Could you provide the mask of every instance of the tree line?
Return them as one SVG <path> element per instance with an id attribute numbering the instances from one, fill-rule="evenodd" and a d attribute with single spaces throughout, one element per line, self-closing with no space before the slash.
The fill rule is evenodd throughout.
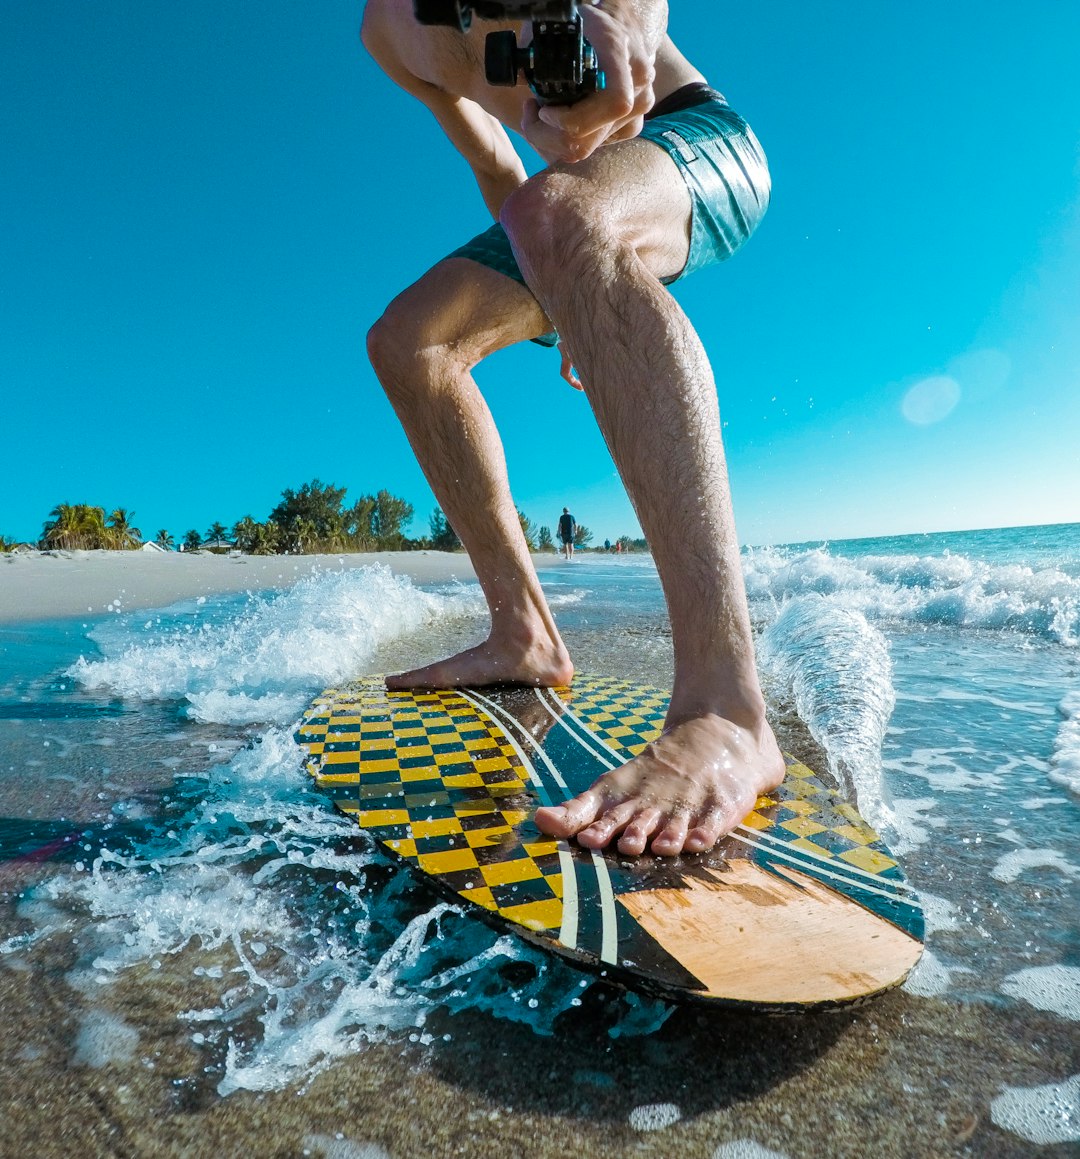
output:
<path id="1" fill-rule="evenodd" d="M 167 529 L 159 530 L 151 541 L 164 549 L 224 551 L 234 549 L 257 555 L 435 549 L 446 551 L 462 550 L 461 542 L 443 512 L 437 507 L 429 518 L 429 535 L 410 538 L 404 530 L 414 515 L 413 505 L 384 489 L 348 503 L 345 489 L 315 479 L 296 490 L 284 489 L 281 500 L 262 522 L 247 514 L 231 527 L 216 521 L 203 533 L 191 528 L 177 541 Z M 103 506 L 61 503 L 50 512 L 37 545 L 41 549 L 130 550 L 142 546 L 144 539 L 131 510 L 118 507 L 107 514 Z M 522 532 L 531 551 L 557 551 L 550 526 L 538 526 L 518 509 Z M 594 536 L 586 525 L 577 524 L 574 546 L 587 549 Z M 644 541 L 625 536 L 616 542 L 622 551 L 645 550 Z M 11 551 L 17 544 L 0 535 L 0 551 Z"/>

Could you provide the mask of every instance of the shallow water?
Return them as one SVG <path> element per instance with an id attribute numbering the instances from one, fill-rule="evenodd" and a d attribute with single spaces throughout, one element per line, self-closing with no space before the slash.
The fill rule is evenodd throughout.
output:
<path id="1" fill-rule="evenodd" d="M 592 1153 L 714 1154 L 853 1155 L 903 1142 L 906 1154 L 1061 1153 L 1080 1137 L 1076 1019 L 1080 1002 L 1078 767 L 1080 763 L 1080 529 L 1073 527 L 751 550 L 744 561 L 766 684 L 776 705 L 795 705 L 832 767 L 900 855 L 928 910 L 928 955 L 902 991 L 849 1015 L 772 1022 L 695 1014 L 617 992 L 458 913 L 392 866 L 306 783 L 291 732 L 312 695 L 357 673 L 413 665 L 479 637 L 483 606 L 474 585 L 422 591 L 382 570 L 322 573 L 285 592 L 184 603 L 152 614 L 16 626 L 0 633 L 0 878 L 7 900 L 0 951 L 10 1008 L 23 1010 L 4 1073 L 49 1087 L 76 1120 L 79 1100 L 98 1098 L 103 1129 L 122 1121 L 136 1151 L 162 1115 L 184 1116 L 185 1153 L 201 1154 L 209 1121 L 241 1138 L 279 1140 L 281 1154 L 487 1154 L 542 1154 L 568 1136 Z M 544 585 L 580 668 L 663 685 L 671 678 L 670 644 L 658 583 L 649 560 L 585 555 L 543 570 Z M 365 1109 L 359 1120 L 324 1113 L 344 1100 Z M 447 1097 L 459 1106 L 458 1127 L 443 1121 Z M 722 1042 L 724 1066 L 705 1048 Z M 138 1090 L 135 1109 L 117 1095 Z"/>

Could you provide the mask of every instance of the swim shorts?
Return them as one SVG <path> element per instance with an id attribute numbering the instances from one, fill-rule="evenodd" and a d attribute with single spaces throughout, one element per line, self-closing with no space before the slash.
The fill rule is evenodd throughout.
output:
<path id="1" fill-rule="evenodd" d="M 687 260 L 680 273 L 664 280 L 667 285 L 697 270 L 730 257 L 751 236 L 768 208 L 772 184 L 764 151 L 746 122 L 732 109 L 721 94 L 700 82 L 683 87 L 657 104 L 647 116 L 639 139 L 649 140 L 665 150 L 683 176 L 691 196 L 691 235 Z M 502 225 L 496 224 L 447 256 L 469 258 L 526 285 Z M 533 341 L 552 347 L 559 341 L 553 332 Z"/>

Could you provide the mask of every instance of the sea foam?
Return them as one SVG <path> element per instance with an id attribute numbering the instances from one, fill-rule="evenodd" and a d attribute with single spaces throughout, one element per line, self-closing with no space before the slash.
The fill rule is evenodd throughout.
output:
<path id="1" fill-rule="evenodd" d="M 1059 707 L 1063 720 L 1056 734 L 1049 778 L 1075 795 L 1080 796 L 1080 692 L 1073 692 L 1065 697 Z"/>
<path id="2" fill-rule="evenodd" d="M 1029 967 L 1008 976 L 1003 982 L 1001 988 L 1004 993 L 1019 998 L 1038 1009 L 1052 1012 L 1072 1021 L 1080 1021 L 1080 967 L 1060 965 L 1040 967 Z"/>
<path id="3" fill-rule="evenodd" d="M 127 699 L 186 701 L 188 715 L 199 721 L 229 724 L 283 723 L 296 716 L 319 687 L 361 674 L 380 644 L 442 618 L 480 614 L 484 606 L 477 586 L 440 594 L 417 590 L 407 578 L 394 576 L 384 565 L 349 571 L 315 573 L 283 592 L 251 594 L 239 615 L 202 615 L 199 608 L 188 618 L 160 617 L 149 621 L 136 633 L 129 624 L 107 623 L 89 633 L 104 655 L 101 659 L 80 658 L 67 672 L 88 689 L 106 688 Z"/>
<path id="4" fill-rule="evenodd" d="M 781 602 L 809 594 L 832 597 L 833 602 L 865 616 L 870 621 L 936 624 L 959 628 L 1014 631 L 1074 647 L 1080 644 L 1080 579 L 1055 566 L 1035 568 L 1013 563 L 991 563 L 948 552 L 933 556 L 870 554 L 849 558 L 831 554 L 826 547 L 807 550 L 777 547 L 752 549 L 744 556 L 744 572 L 750 599 Z"/>
<path id="5" fill-rule="evenodd" d="M 1080 1075 L 1075 1075 L 1061 1082 L 1028 1088 L 1007 1087 L 991 1104 L 991 1119 L 997 1126 L 1035 1144 L 1044 1145 L 1080 1141 Z"/>

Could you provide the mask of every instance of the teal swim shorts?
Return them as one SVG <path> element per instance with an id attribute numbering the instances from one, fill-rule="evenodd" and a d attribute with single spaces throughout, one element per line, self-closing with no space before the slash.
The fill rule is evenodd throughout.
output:
<path id="1" fill-rule="evenodd" d="M 667 152 L 685 180 L 691 196 L 692 210 L 689 254 L 682 271 L 664 281 L 669 284 L 697 270 L 730 257 L 750 238 L 769 206 L 771 182 L 765 153 L 746 122 L 732 109 L 721 94 L 702 83 L 688 85 L 658 103 L 646 118 L 640 138 L 651 141 Z M 472 259 L 526 285 L 503 227 L 498 223 L 446 256 Z M 551 347 L 559 340 L 554 333 L 534 340 Z"/>

